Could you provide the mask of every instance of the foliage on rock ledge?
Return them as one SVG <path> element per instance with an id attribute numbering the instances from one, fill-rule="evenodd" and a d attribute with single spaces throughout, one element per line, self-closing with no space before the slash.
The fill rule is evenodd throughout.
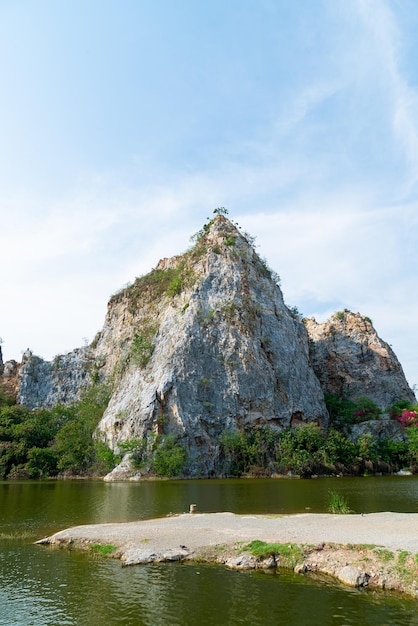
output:
<path id="1" fill-rule="evenodd" d="M 107 405 L 109 398 L 109 390 L 103 385 L 93 386 L 80 402 L 71 406 L 58 405 L 51 409 L 38 409 L 32 410 L 17 404 L 9 397 L 0 394 L 0 478 L 42 478 L 61 475 L 102 475 L 113 468 L 116 460 L 114 454 L 101 442 L 93 438 L 93 433 Z"/>

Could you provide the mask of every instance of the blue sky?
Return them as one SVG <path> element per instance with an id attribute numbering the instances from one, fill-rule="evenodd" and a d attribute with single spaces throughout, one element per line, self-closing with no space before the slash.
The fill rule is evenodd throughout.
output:
<path id="1" fill-rule="evenodd" d="M 0 0 L 0 251 L 0 330 L 4 359 L 18 359 L 27 347 L 47 359 L 90 341 L 102 324 L 110 294 L 156 265 L 159 258 L 179 253 L 189 247 L 189 239 L 218 205 L 228 207 L 231 217 L 257 237 L 257 250 L 281 276 L 285 302 L 320 320 L 345 307 L 371 317 L 380 336 L 394 347 L 411 385 L 418 384 L 418 288 L 418 39 L 418 4 L 412 0 L 195 0 Z"/>

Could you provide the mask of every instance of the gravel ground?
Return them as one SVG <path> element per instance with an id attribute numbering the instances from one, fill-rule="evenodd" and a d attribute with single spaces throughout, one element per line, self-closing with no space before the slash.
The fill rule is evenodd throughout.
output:
<path id="1" fill-rule="evenodd" d="M 373 544 L 393 550 L 406 550 L 414 554 L 418 553 L 418 514 L 383 512 L 360 515 L 304 514 L 284 516 L 249 515 L 236 515 L 231 513 L 187 514 L 157 519 L 126 523 L 89 525 L 69 528 L 39 542 L 53 544 L 84 543 L 110 544 L 122 548 L 126 554 L 133 549 L 140 550 L 150 555 L 154 553 L 190 551 L 221 544 L 231 544 L 241 541 L 248 542 L 255 539 L 277 543 L 317 544 L 322 542 L 344 544 Z"/>

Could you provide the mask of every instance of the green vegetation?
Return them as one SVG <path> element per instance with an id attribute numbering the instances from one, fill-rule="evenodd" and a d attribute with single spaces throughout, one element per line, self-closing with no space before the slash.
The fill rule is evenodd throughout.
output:
<path id="1" fill-rule="evenodd" d="M 342 311 L 337 311 L 334 315 L 335 318 L 340 321 L 344 320 L 346 314 L 352 312 L 348 309 L 346 308 Z"/>
<path id="2" fill-rule="evenodd" d="M 335 514 L 349 514 L 353 512 L 350 508 L 347 499 L 341 494 L 335 491 L 331 490 L 329 493 L 328 512 Z"/>
<path id="3" fill-rule="evenodd" d="M 152 467 L 157 475 L 170 477 L 179 476 L 183 473 L 186 461 L 186 452 L 183 446 L 178 443 L 176 436 L 170 435 L 161 439 L 157 444 L 154 451 L 152 463 Z"/>
<path id="4" fill-rule="evenodd" d="M 315 474 L 343 474 L 360 475 L 371 472 L 396 471 L 403 467 L 410 467 L 414 472 L 418 456 L 418 426 L 409 428 L 407 434 L 408 439 L 404 442 L 397 442 L 387 439 L 376 442 L 368 435 L 364 435 L 355 443 L 344 433 L 332 427 L 325 433 L 314 423 L 308 423 L 283 431 L 273 430 L 267 427 L 223 431 L 220 437 L 221 469 L 224 474 L 232 476 L 250 475 L 255 476 L 267 476 L 277 473 L 285 474 L 291 472 L 306 478 Z"/>
<path id="5" fill-rule="evenodd" d="M 19 540 L 24 541 L 33 540 L 36 538 L 37 534 L 35 530 L 22 530 L 8 533 L 0 532 L 0 540 Z"/>
<path id="6" fill-rule="evenodd" d="M 172 298 L 180 294 L 188 287 L 192 285 L 196 278 L 193 271 L 190 267 L 190 260 L 198 257 L 205 252 L 205 248 L 200 245 L 196 245 L 193 249 L 179 257 L 176 267 L 170 267 L 166 269 L 154 269 L 146 275 L 136 278 L 133 284 L 126 287 L 112 296 L 111 302 L 117 302 L 127 297 L 128 302 L 128 310 L 133 314 L 137 312 L 138 308 L 146 304 L 151 305 L 158 302 L 164 296 Z"/>
<path id="7" fill-rule="evenodd" d="M 167 294 L 169 297 L 173 297 L 181 293 L 183 288 L 183 282 L 181 276 L 177 274 L 173 277 L 168 286 L 167 290 Z"/>
<path id="8" fill-rule="evenodd" d="M 245 546 L 241 551 L 248 551 L 257 558 L 262 559 L 266 559 L 272 556 L 279 561 L 280 566 L 293 569 L 297 564 L 303 562 L 303 554 L 302 550 L 298 545 L 288 544 L 280 544 L 272 543 L 270 544 L 260 540 L 254 540 Z"/>
<path id="9" fill-rule="evenodd" d="M 218 473 L 229 476 L 249 475 L 258 477 L 292 473 L 307 477 L 317 474 L 359 474 L 396 471 L 402 468 L 409 468 L 416 473 L 418 468 L 418 427 L 415 422 L 405 428 L 406 441 L 396 441 L 389 439 L 375 440 L 367 433 L 354 442 L 348 436 L 354 410 L 360 405 L 367 408 L 370 416 L 374 416 L 374 406 L 362 401 L 358 403 L 346 403 L 333 399 L 331 405 L 350 409 L 351 416 L 335 413 L 332 427 L 325 433 L 314 423 L 307 423 L 282 431 L 266 427 L 223 431 L 219 437 L 220 451 Z M 110 471 L 119 460 L 104 443 L 94 438 L 93 433 L 108 403 L 109 389 L 103 385 L 94 385 L 81 401 L 71 406 L 57 406 L 52 409 L 31 410 L 15 404 L 13 398 L 0 387 L 0 479 L 39 478 L 54 477 L 59 475 L 80 476 L 102 475 Z M 187 455 L 183 444 L 176 436 L 167 434 L 167 416 L 161 415 L 155 420 L 155 433 L 144 438 L 131 439 L 120 446 L 122 454 L 130 451 L 134 465 L 142 471 L 160 476 L 180 476 L 188 471 Z M 401 402 L 389 409 L 394 416 L 407 412 L 415 415 L 416 405 Z M 198 382 L 203 394 L 214 382 L 203 376 Z M 209 395 L 202 403 L 209 413 L 212 409 Z M 336 495 L 335 510 L 344 508 Z"/>
<path id="10" fill-rule="evenodd" d="M 113 553 L 117 550 L 117 547 L 110 544 L 103 545 L 101 544 L 94 544 L 89 546 L 89 550 L 92 552 L 105 556 L 111 555 Z"/>
<path id="11" fill-rule="evenodd" d="M 182 475 L 185 469 L 187 459 L 186 450 L 175 435 L 156 435 L 154 434 L 147 437 L 132 439 L 121 444 L 120 448 L 125 453 L 129 452 L 134 466 L 141 470 L 153 473 L 158 476 L 174 477 Z"/>
<path id="12" fill-rule="evenodd" d="M 303 317 L 303 315 L 299 310 L 297 306 L 289 306 L 288 309 L 293 318 L 297 320 L 301 321 Z"/>
<path id="13" fill-rule="evenodd" d="M 418 573 L 418 564 L 417 555 L 413 555 L 407 551 L 403 550 L 398 552 L 394 568 L 399 577 L 408 584 L 414 584 L 417 579 Z"/>
<path id="14" fill-rule="evenodd" d="M 383 562 L 388 562 L 394 559 L 394 553 L 387 549 L 383 548 L 374 548 L 374 551 L 379 557 Z"/>
<path id="15" fill-rule="evenodd" d="M 330 417 L 331 424 L 337 427 L 342 427 L 346 425 L 371 420 L 375 420 L 380 418 L 381 412 L 375 403 L 370 399 L 365 397 L 360 397 L 353 400 L 343 400 L 330 394 L 325 394 L 325 401 Z"/>
<path id="16" fill-rule="evenodd" d="M 229 212 L 225 207 L 218 207 L 212 212 L 216 215 L 221 215 L 226 216 L 230 213 Z"/>
<path id="17" fill-rule="evenodd" d="M 106 386 L 98 385 L 91 388 L 81 401 L 69 407 L 58 405 L 51 409 L 31 410 L 16 404 L 3 393 L 0 398 L 0 478 L 43 478 L 65 474 L 70 475 L 90 475 L 107 473 L 114 467 L 116 460 L 111 450 L 100 441 L 93 438 L 93 433 L 108 403 L 109 391 Z"/>
<path id="18" fill-rule="evenodd" d="M 132 344 L 132 361 L 136 364 L 143 368 L 147 365 L 151 358 L 154 351 L 154 339 L 159 327 L 155 325 L 148 324 L 150 325 L 145 325 L 140 333 L 135 333 Z"/>

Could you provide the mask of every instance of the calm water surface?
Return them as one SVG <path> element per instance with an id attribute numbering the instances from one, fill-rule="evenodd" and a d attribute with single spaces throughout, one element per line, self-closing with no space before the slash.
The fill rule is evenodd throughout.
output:
<path id="1" fill-rule="evenodd" d="M 325 512 L 330 488 L 344 493 L 355 512 L 393 511 L 418 513 L 418 477 L 392 477 L 304 480 L 288 479 L 266 480 L 168 481 L 112 484 L 89 481 L 47 482 L 0 482 L 0 626 L 55 626 L 68 625 L 87 626 L 123 624 L 129 626 L 172 624 L 192 625 L 255 624 L 340 625 L 351 624 L 381 626 L 387 625 L 418 626 L 418 603 L 395 595 L 347 589 L 324 578 L 315 579 L 289 573 L 272 574 L 233 572 L 220 567 L 170 564 L 122 568 L 119 562 L 90 555 L 53 550 L 31 543 L 36 539 L 70 525 L 142 519 L 188 510 L 190 503 L 196 503 L 200 512 L 231 511 L 238 513 L 268 513 Z"/>

